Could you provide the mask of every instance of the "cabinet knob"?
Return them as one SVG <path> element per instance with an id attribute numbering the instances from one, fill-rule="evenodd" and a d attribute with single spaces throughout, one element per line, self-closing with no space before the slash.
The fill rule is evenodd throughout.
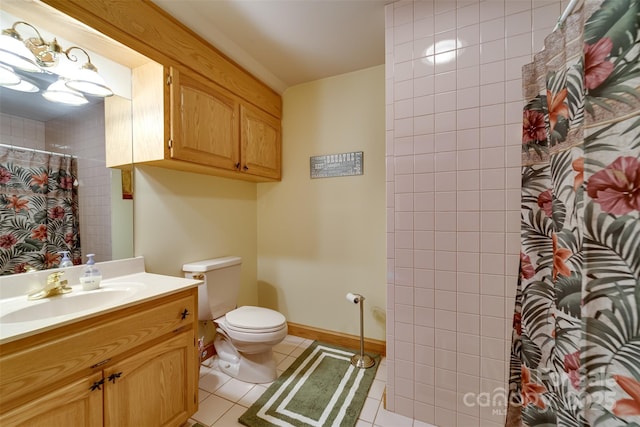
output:
<path id="1" fill-rule="evenodd" d="M 248 166 L 244 165 L 243 168 L 244 172 L 245 171 L 249 169 Z"/>
<path id="2" fill-rule="evenodd" d="M 90 391 L 99 390 L 101 390 L 101 387 L 104 383 L 104 378 L 103 378 L 98 381 L 94 382 L 90 387 Z"/>
<path id="3" fill-rule="evenodd" d="M 185 308 L 181 313 L 181 318 L 182 320 L 186 319 L 189 314 L 190 314 L 188 310 Z"/>
<path id="4" fill-rule="evenodd" d="M 234 165 L 236 169 L 239 169 L 240 167 L 240 163 L 238 162 L 239 163 L 235 163 L 235 165 Z"/>
<path id="5" fill-rule="evenodd" d="M 123 372 L 117 372 L 119 373 L 115 373 L 111 374 L 108 378 L 108 381 L 115 383 L 117 379 L 121 377 L 122 373 Z"/>

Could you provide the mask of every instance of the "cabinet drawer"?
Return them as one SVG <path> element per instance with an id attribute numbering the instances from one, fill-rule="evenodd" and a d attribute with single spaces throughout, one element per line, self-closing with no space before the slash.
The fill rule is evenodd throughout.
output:
<path id="1" fill-rule="evenodd" d="M 197 290 L 191 289 L 186 291 L 57 328 L 48 332 L 4 345 L 0 349 L 0 407 L 7 409 L 7 403 L 22 396 L 32 398 L 33 392 L 46 390 L 47 386 L 81 372 L 87 373 L 96 368 L 100 369 L 107 365 L 112 358 L 167 334 L 193 327 L 197 318 Z"/>

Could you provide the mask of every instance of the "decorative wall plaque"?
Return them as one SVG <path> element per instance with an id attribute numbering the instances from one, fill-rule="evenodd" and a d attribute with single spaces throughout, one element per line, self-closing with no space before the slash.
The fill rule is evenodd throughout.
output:
<path id="1" fill-rule="evenodd" d="M 346 176 L 363 175 L 363 151 L 359 152 L 354 152 L 316 156 L 310 157 L 310 178 L 320 178 Z"/>

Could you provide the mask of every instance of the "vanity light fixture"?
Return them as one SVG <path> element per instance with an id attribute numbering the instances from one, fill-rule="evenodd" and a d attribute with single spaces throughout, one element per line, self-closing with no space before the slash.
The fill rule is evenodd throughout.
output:
<path id="1" fill-rule="evenodd" d="M 38 31 L 31 25 L 23 21 L 18 21 L 13 24 L 11 28 L 4 29 L 0 37 L 0 63 L 14 67 L 27 72 L 40 72 L 41 69 L 37 63 L 33 54 L 24 43 L 22 38 L 16 29 L 17 25 L 22 24 L 26 25 L 34 29 L 42 41 Z"/>
<path id="2" fill-rule="evenodd" d="M 28 92 L 33 93 L 38 92 L 40 91 L 39 87 L 34 84 L 28 80 L 24 78 L 21 78 L 18 84 L 12 85 L 1 85 L 9 89 L 18 91 L 23 92 Z"/>
<path id="3" fill-rule="evenodd" d="M 34 84 L 30 81 L 23 77 L 17 74 L 12 67 L 0 64 L 0 86 L 2 86 L 14 90 L 24 92 L 38 92 L 39 88 Z"/>
<path id="4" fill-rule="evenodd" d="M 0 64 L 0 85 L 5 86 L 14 86 L 20 83 L 21 79 L 14 71 L 11 67 Z"/>
<path id="5" fill-rule="evenodd" d="M 36 28 L 32 25 L 23 21 L 17 21 L 8 29 L 2 31 L 0 47 L 0 66 L 12 67 L 23 72 L 29 72 L 46 73 L 58 75 L 59 79 L 48 87 L 43 96 L 50 101 L 69 103 L 75 105 L 80 105 L 88 102 L 83 94 L 98 97 L 105 97 L 112 96 L 113 92 L 106 84 L 105 80 L 99 75 L 96 67 L 92 64 L 90 56 L 86 50 L 77 46 L 72 46 L 66 49 L 62 48 L 55 37 L 51 42 L 45 41 Z M 15 28 L 20 24 L 25 25 L 33 29 L 38 36 L 24 40 Z M 81 67 L 73 66 L 70 70 L 68 63 L 79 63 L 78 58 L 70 52 L 74 50 L 79 50 L 85 54 L 88 60 Z M 17 89 L 14 80 L 8 76 L 6 84 L 3 76 L 0 85 L 12 89 Z M 8 70 L 22 80 L 20 75 L 10 68 Z"/>
<path id="6" fill-rule="evenodd" d="M 80 68 L 75 70 L 66 83 L 68 87 L 74 90 L 98 97 L 105 97 L 112 96 L 113 92 L 106 84 L 105 80 L 98 74 L 97 69 L 91 62 L 89 55 L 85 50 L 79 47 L 73 46 L 66 51 L 67 58 L 69 56 L 69 52 L 73 49 L 80 49 L 87 57 L 87 62 Z"/>
<path id="7" fill-rule="evenodd" d="M 60 78 L 56 82 L 52 83 L 42 95 L 46 99 L 53 102 L 57 102 L 72 105 L 80 105 L 88 103 L 88 100 L 83 95 L 83 94 L 68 87 L 66 79 Z"/>

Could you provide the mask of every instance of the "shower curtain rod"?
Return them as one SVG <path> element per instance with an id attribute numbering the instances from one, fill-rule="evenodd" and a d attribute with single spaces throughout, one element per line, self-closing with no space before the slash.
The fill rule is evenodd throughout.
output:
<path id="1" fill-rule="evenodd" d="M 565 9 L 562 14 L 558 19 L 553 31 L 555 31 L 563 26 L 565 21 L 567 18 L 575 8 L 576 6 L 581 0 L 571 0 L 570 2 Z"/>
<path id="2" fill-rule="evenodd" d="M 20 151 L 30 152 L 35 153 L 51 155 L 55 155 L 59 156 L 76 158 L 76 156 L 74 155 L 54 152 L 35 149 L 5 144 L 0 143 L 0 147 Z"/>

